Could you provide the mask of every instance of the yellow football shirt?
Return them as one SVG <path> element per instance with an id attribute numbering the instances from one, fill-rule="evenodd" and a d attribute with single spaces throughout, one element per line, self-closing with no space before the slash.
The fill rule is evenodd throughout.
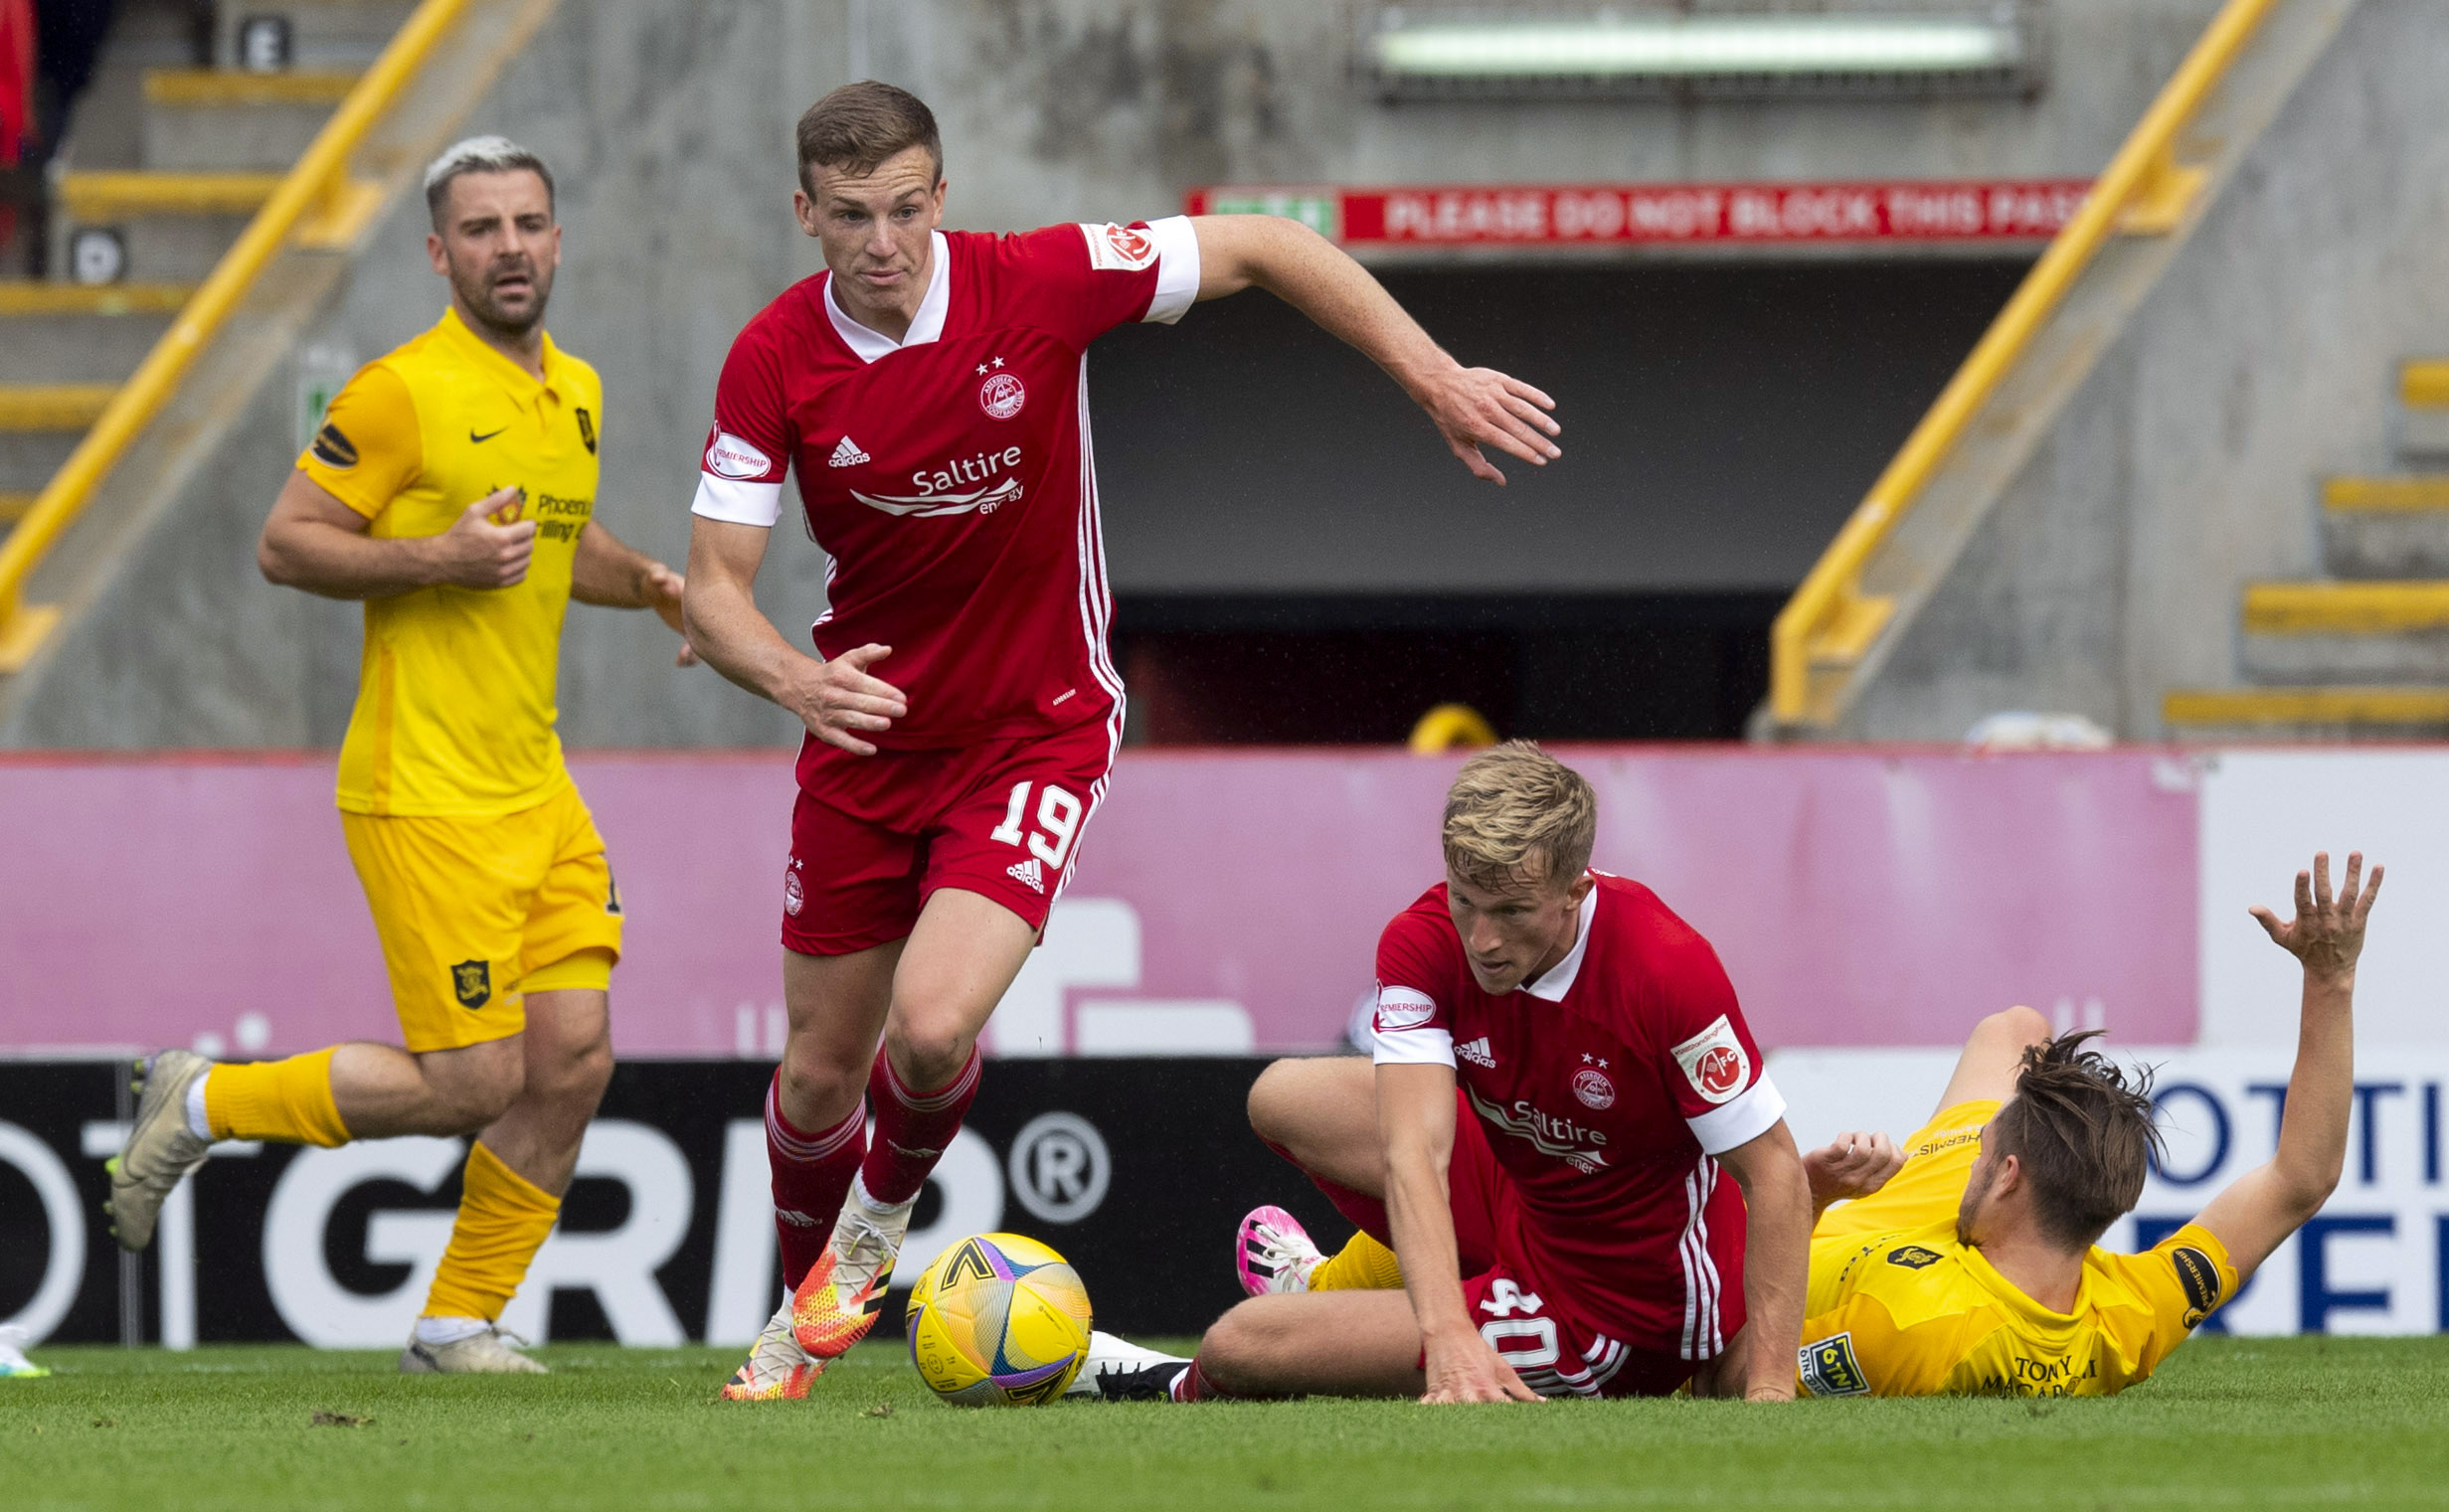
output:
<path id="1" fill-rule="evenodd" d="M 447 310 L 437 325 L 360 371 L 334 401 L 325 423 L 296 466 L 369 521 L 372 538 L 430 537 L 446 531 L 469 504 L 505 486 L 524 490 L 524 514 L 538 525 L 531 568 L 520 585 L 494 590 L 439 586 L 366 602 L 360 690 L 340 756 L 337 799 L 342 810 L 375 815 L 494 815 L 536 805 L 567 779 L 555 726 L 558 653 L 578 537 L 593 511 L 597 491 L 601 383 L 593 368 L 543 340 L 543 382 L 488 347 Z"/>
<path id="2" fill-rule="evenodd" d="M 2073 1309 L 2064 1315 L 2043 1308 L 1994 1269 L 1978 1250 L 1959 1242 L 1952 1216 L 1919 1229 L 1881 1234 L 1839 1233 L 1814 1239 L 1800 1366 L 1801 1387 L 1814 1396 L 1880 1395 L 2107 1396 L 2146 1378 L 2236 1285 L 2236 1274 L 2218 1238 L 2190 1223 L 2147 1253 L 2121 1256 L 2094 1246 L 2087 1257 Z"/>

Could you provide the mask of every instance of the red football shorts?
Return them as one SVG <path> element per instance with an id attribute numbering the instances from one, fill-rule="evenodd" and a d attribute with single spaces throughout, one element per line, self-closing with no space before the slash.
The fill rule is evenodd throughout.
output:
<path id="1" fill-rule="evenodd" d="M 1516 1190 L 1497 1161 L 1480 1119 L 1458 1092 L 1458 1115 L 1449 1170 L 1449 1187 L 1466 1306 L 1482 1334 L 1531 1390 L 1547 1397 L 1668 1396 L 1692 1376 L 1698 1362 L 1682 1358 L 1678 1350 L 1625 1342 L 1591 1319 L 1566 1288 L 1543 1282 L 1505 1238 L 1522 1227 Z M 1312 1177 L 1345 1217 L 1383 1244 L 1393 1244 L 1382 1201 Z"/>
<path id="2" fill-rule="evenodd" d="M 855 756 L 811 740 L 799 762 L 800 791 L 793 810 L 791 847 L 784 884 L 783 944 L 794 953 L 842 955 L 908 936 L 928 896 L 951 886 L 988 897 L 1039 929 L 1070 874 L 1083 832 L 1105 792 L 1119 739 L 1112 721 L 1097 721 L 1054 733 L 951 749 Z"/>

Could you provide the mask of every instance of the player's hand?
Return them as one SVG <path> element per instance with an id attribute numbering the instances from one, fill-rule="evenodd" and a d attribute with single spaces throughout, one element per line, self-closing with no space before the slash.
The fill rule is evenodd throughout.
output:
<path id="1" fill-rule="evenodd" d="M 1838 1200 L 1862 1198 L 1877 1191 L 1900 1170 L 1906 1159 L 1886 1133 L 1843 1132 L 1828 1145 L 1805 1154 L 1804 1163 L 1815 1212 Z"/>
<path id="2" fill-rule="evenodd" d="M 1547 412 L 1555 408 L 1554 401 L 1541 391 L 1492 369 L 1454 367 L 1429 381 L 1417 397 L 1454 453 L 1477 477 L 1502 485 L 1507 479 L 1481 451 L 1483 445 L 1492 446 L 1514 457 L 1541 467 L 1562 453 L 1551 437 L 1560 433 L 1560 425 Z"/>
<path id="3" fill-rule="evenodd" d="M 1515 1370 L 1475 1332 L 1449 1346 L 1431 1342 L 1426 1351 L 1427 1388 L 1420 1402 L 1430 1405 L 1473 1403 L 1520 1402 L 1537 1403 L 1543 1400 L 1523 1384 Z"/>
<path id="4" fill-rule="evenodd" d="M 853 732 L 875 734 L 889 729 L 892 721 L 907 716 L 906 698 L 897 688 L 867 673 L 868 666 L 891 655 L 891 647 L 871 643 L 847 651 L 830 661 L 809 663 L 816 669 L 803 687 L 796 689 L 789 705 L 818 740 L 856 755 L 874 755 L 877 749 Z"/>
<path id="5" fill-rule="evenodd" d="M 682 640 L 675 664 L 682 667 L 694 665 L 698 660 L 694 647 L 689 643 L 683 619 L 682 608 L 685 581 L 683 576 L 660 562 L 649 562 L 640 574 L 638 586 L 640 597 Z"/>
<path id="6" fill-rule="evenodd" d="M 2327 852 L 2317 853 L 2311 872 L 2298 872 L 2295 885 L 2295 920 L 2283 924 L 2268 908 L 2256 906 L 2250 911 L 2273 940 L 2299 958 L 2309 973 L 2336 981 L 2352 977 L 2362 947 L 2367 917 L 2381 885 L 2385 868 L 2375 865 L 2364 882 L 2362 852 L 2350 852 L 2340 894 L 2333 896 Z"/>
<path id="7" fill-rule="evenodd" d="M 486 589 L 508 588 L 523 582 L 532 558 L 536 524 L 524 517 L 524 497 L 520 489 L 508 486 L 470 503 L 448 530 L 432 539 L 428 549 L 439 584 Z"/>

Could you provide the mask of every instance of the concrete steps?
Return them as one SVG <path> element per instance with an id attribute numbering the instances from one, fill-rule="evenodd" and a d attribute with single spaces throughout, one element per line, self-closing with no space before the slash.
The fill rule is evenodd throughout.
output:
<path id="1" fill-rule="evenodd" d="M 72 250 L 81 231 L 106 230 L 120 240 L 123 282 L 0 282 L 0 347 L 9 355 L 0 392 L 0 538 L 10 531 L 207 275 L 414 8 L 410 0 L 228 0 L 214 8 L 209 35 L 193 34 L 194 7 L 157 0 L 131 0 L 105 46 L 93 91 L 74 122 L 54 188 L 52 267 L 74 272 Z M 239 69 L 238 36 L 247 19 L 286 17 L 292 66 L 274 73 Z"/>
<path id="2" fill-rule="evenodd" d="M 2405 362 L 2400 371 L 2400 403 L 2402 407 L 2401 452 L 2417 458 L 2449 457 L 2449 360 L 2430 359 Z"/>
<path id="3" fill-rule="evenodd" d="M 2320 492 L 2320 527 L 2327 580 L 2247 584 L 2241 595 L 2239 661 L 2242 673 L 2260 687 L 2174 690 L 2163 696 L 2163 722 L 2183 737 L 2208 739 L 2403 739 L 2449 735 L 2449 470 L 2393 475 L 2351 475 L 2325 479 Z M 2399 456 L 2413 467 L 2449 462 L 2449 359 L 2402 361 L 2396 374 Z"/>
<path id="4" fill-rule="evenodd" d="M 2247 675 L 2261 681 L 2365 684 L 2437 680 L 2449 687 L 2449 581 L 2260 583 L 2246 588 L 2242 609 L 2242 662 Z"/>
<path id="5" fill-rule="evenodd" d="M 157 170 L 254 170 L 277 173 L 296 161 L 359 77 L 359 71 L 342 69 L 268 74 L 192 70 L 149 70 L 144 79 L 145 109 L 141 138 L 145 163 Z"/>
<path id="6" fill-rule="evenodd" d="M 2339 577 L 2351 579 L 2399 579 L 2449 577 L 2449 473 L 2417 476 L 2344 477 L 2327 480 L 2322 493 L 2322 529 L 2326 566 Z"/>
<path id="7" fill-rule="evenodd" d="M 2163 718 L 2172 731 L 2187 739 L 2297 740 L 2409 739 L 2449 735 L 2449 686 L 2345 687 L 2301 686 L 2173 691 L 2164 697 Z"/>
<path id="8" fill-rule="evenodd" d="M 63 173 L 56 182 L 54 266 L 71 267 L 73 242 L 80 231 L 101 229 L 117 232 L 124 246 L 127 274 L 156 281 L 200 281 L 280 183 L 280 174 L 258 172 L 155 171 L 150 169 Z"/>

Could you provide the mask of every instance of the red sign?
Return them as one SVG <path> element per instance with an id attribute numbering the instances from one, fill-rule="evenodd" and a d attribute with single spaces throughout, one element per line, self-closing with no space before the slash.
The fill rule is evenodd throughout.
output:
<path id="1" fill-rule="evenodd" d="M 1935 242 L 2047 240 L 2069 222 L 2091 187 L 2087 179 L 1988 181 L 1930 181 L 1817 184 L 1680 184 L 1548 186 L 1416 186 L 1389 188 L 1212 188 L 1190 191 L 1186 213 L 1268 213 L 1300 220 L 1348 247 L 1412 247 L 1765 244 L 1892 241 Z"/>

